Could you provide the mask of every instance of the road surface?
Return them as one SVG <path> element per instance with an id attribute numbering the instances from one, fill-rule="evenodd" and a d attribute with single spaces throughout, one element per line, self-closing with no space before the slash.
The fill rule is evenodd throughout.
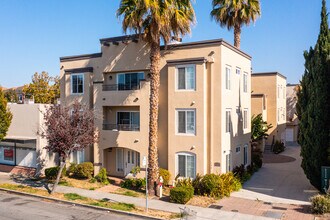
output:
<path id="1" fill-rule="evenodd" d="M 75 206 L 48 201 L 44 201 L 40 199 L 31 197 L 27 197 L 8 193 L 4 192 L 0 192 L 0 220 L 43 220 L 47 219 L 66 220 L 103 220 L 136 219 L 143 219 L 131 216 L 127 216 L 110 213 L 103 211 L 96 210 L 89 208 L 77 207 Z"/>

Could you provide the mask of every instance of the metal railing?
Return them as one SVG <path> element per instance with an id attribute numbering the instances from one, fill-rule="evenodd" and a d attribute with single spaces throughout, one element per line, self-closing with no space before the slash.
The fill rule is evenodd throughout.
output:
<path id="1" fill-rule="evenodd" d="M 117 91 L 134 90 L 139 90 L 140 88 L 140 83 L 132 83 L 130 84 L 117 84 L 103 85 L 103 91 Z"/>
<path id="2" fill-rule="evenodd" d="M 104 123 L 103 126 L 103 130 L 107 130 L 120 131 L 140 131 L 140 126 L 136 124 L 112 124 Z"/>

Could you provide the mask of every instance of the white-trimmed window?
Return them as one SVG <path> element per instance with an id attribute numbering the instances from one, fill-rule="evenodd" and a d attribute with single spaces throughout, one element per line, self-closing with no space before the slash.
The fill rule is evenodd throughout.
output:
<path id="1" fill-rule="evenodd" d="M 70 162 L 73 163 L 79 164 L 85 162 L 85 153 L 84 148 L 83 150 L 72 152 L 70 156 Z"/>
<path id="2" fill-rule="evenodd" d="M 280 85 L 278 85 L 278 98 L 280 98 L 280 93 L 281 93 L 280 89 Z"/>
<path id="3" fill-rule="evenodd" d="M 176 154 L 177 166 L 177 173 L 179 176 L 180 177 L 188 178 L 192 178 L 192 179 L 196 177 L 196 157 L 194 154 L 188 153 L 178 153 Z"/>
<path id="4" fill-rule="evenodd" d="M 84 92 L 84 74 L 71 74 L 71 93 L 74 94 L 83 94 Z"/>
<path id="5" fill-rule="evenodd" d="M 195 109 L 178 109 L 176 110 L 177 120 L 177 133 L 180 134 L 196 134 L 195 123 L 196 125 L 196 118 Z"/>
<path id="6" fill-rule="evenodd" d="M 226 73 L 225 77 L 226 87 L 227 90 L 231 90 L 231 69 L 228 65 L 226 68 Z"/>
<path id="7" fill-rule="evenodd" d="M 187 66 L 181 66 L 177 67 L 177 75 L 176 79 L 177 83 L 177 90 L 195 90 L 196 80 L 195 66 L 193 65 L 189 65 Z"/>
<path id="8" fill-rule="evenodd" d="M 247 79 L 248 77 L 246 76 L 248 76 L 246 72 L 243 74 L 243 92 L 246 93 L 247 93 L 247 86 L 248 88 Z"/>
<path id="9" fill-rule="evenodd" d="M 231 131 L 231 109 L 226 109 L 226 133 L 232 132 Z"/>
<path id="10" fill-rule="evenodd" d="M 226 172 L 230 172 L 231 170 L 231 154 L 230 153 L 226 155 Z"/>
<path id="11" fill-rule="evenodd" d="M 283 97 L 285 100 L 286 96 L 286 87 L 284 85 L 283 90 Z"/>
<path id="12" fill-rule="evenodd" d="M 244 153 L 243 164 L 246 165 L 247 165 L 248 161 L 248 144 L 245 144 L 244 147 Z"/>
<path id="13" fill-rule="evenodd" d="M 241 71 L 242 70 L 238 67 L 236 67 L 236 74 L 239 75 L 240 75 Z"/>
<path id="14" fill-rule="evenodd" d="M 278 109 L 277 113 L 278 111 L 277 115 L 278 123 L 280 120 L 280 109 L 278 107 Z"/>
<path id="15" fill-rule="evenodd" d="M 238 155 L 241 151 L 241 146 L 239 144 L 236 148 L 236 152 Z"/>
<path id="16" fill-rule="evenodd" d="M 246 129 L 248 128 L 248 109 L 244 109 L 243 114 L 243 128 Z"/>

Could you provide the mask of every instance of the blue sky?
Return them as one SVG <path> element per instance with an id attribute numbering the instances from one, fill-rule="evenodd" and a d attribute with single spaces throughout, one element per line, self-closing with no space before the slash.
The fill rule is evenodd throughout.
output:
<path id="1" fill-rule="evenodd" d="M 36 72 L 46 71 L 54 76 L 59 74 L 59 57 L 64 56 L 100 52 L 99 38 L 118 36 L 123 34 L 120 22 L 114 15 L 119 4 L 119 0 L 11 0 L 0 0 L 0 85 L 7 87 L 19 86 L 30 82 L 32 75 Z M 262 15 L 255 24 L 243 28 L 241 39 L 241 49 L 252 56 L 253 72 L 278 71 L 287 76 L 289 83 L 297 83 L 303 74 L 304 68 L 303 51 L 314 45 L 319 32 L 321 0 L 261 0 Z M 193 27 L 191 36 L 185 37 L 184 42 L 221 38 L 233 44 L 233 33 L 219 27 L 220 26 L 210 19 L 211 0 L 196 0 L 195 9 L 198 23 Z M 328 0 L 327 4 L 328 10 L 330 5 Z"/>

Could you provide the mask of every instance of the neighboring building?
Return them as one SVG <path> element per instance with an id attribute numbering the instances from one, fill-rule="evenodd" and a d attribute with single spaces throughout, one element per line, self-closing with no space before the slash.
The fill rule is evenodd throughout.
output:
<path id="1" fill-rule="evenodd" d="M 263 94 L 256 94 L 252 93 L 251 96 L 251 112 L 252 116 L 251 118 L 260 114 L 262 115 L 262 119 L 267 122 L 267 95 Z M 260 143 L 255 146 L 262 151 L 264 151 L 265 147 L 266 141 L 264 138 L 263 140 L 259 142 Z"/>
<path id="2" fill-rule="evenodd" d="M 298 132 L 299 128 L 298 124 L 299 122 L 296 111 L 296 105 L 298 100 L 297 97 L 297 93 L 299 86 L 299 84 L 287 84 L 286 91 L 287 114 L 286 121 L 287 119 L 286 126 L 286 142 L 290 143 L 297 142 L 298 140 Z"/>
<path id="3" fill-rule="evenodd" d="M 212 173 L 221 173 L 232 170 L 235 166 L 243 164 L 250 165 L 250 147 L 251 87 L 251 57 L 221 39 L 170 45 L 166 51 L 162 47 L 159 117 L 159 133 L 158 137 L 159 161 L 160 167 L 167 169 L 171 172 L 173 180 L 177 175 L 184 177 L 195 177 L 197 173 L 201 174 Z M 142 166 L 142 159 L 148 152 L 149 105 L 150 89 L 148 73 L 150 68 L 149 47 L 135 35 L 100 39 L 101 47 L 101 53 L 67 57 L 60 58 L 61 64 L 61 104 L 69 106 L 76 99 L 88 105 L 97 112 L 96 125 L 100 132 L 99 142 L 92 148 L 84 150 L 84 159 L 94 162 L 96 174 L 101 167 L 106 167 L 109 175 L 124 177 L 128 175 L 134 166 Z"/>
<path id="4" fill-rule="evenodd" d="M 5 171 L 24 172 L 33 173 L 37 170 L 38 172 L 44 169 L 45 167 L 54 166 L 54 155 L 49 155 L 44 148 L 48 142 L 36 134 L 42 125 L 44 120 L 42 112 L 44 112 L 47 105 L 39 104 L 20 104 L 8 103 L 8 107 L 13 115 L 12 121 L 6 136 L 4 140 L 0 144 L 0 170 Z"/>
<path id="5" fill-rule="evenodd" d="M 264 94 L 267 98 L 266 104 L 267 114 L 267 123 L 273 126 L 269 131 L 269 136 L 266 141 L 266 145 L 272 145 L 276 140 L 281 141 L 285 144 L 285 140 L 286 118 L 286 77 L 281 74 L 277 72 L 270 72 L 266 73 L 253 73 L 251 77 L 252 96 L 259 94 Z M 256 112 L 254 104 L 252 106 L 252 112 Z M 260 110 L 257 112 L 262 113 Z"/>

